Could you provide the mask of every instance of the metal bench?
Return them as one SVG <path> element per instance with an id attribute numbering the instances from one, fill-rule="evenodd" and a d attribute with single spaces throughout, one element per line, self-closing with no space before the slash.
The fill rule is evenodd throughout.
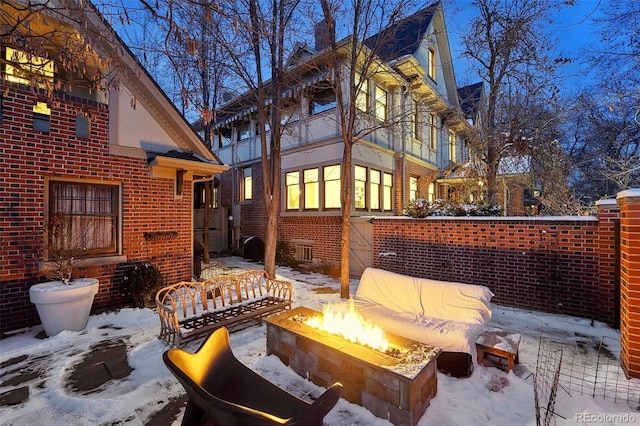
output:
<path id="1" fill-rule="evenodd" d="M 226 327 L 233 330 L 260 322 L 265 316 L 291 307 L 293 287 L 291 283 L 284 281 L 271 279 L 265 271 L 252 270 L 236 275 L 220 275 L 201 282 L 182 282 L 160 289 L 156 295 L 156 305 L 161 325 L 159 338 L 175 347 L 207 334 L 220 327 Z"/>

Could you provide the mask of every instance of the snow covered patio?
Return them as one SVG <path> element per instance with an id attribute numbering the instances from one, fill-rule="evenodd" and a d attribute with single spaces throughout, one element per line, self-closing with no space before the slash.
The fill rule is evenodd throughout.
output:
<path id="1" fill-rule="evenodd" d="M 0 411 L 0 425 L 82 425 L 86 424 L 151 425 L 180 425 L 185 401 L 183 388 L 163 364 L 161 356 L 168 347 L 157 339 L 159 320 L 153 311 L 145 309 L 127 309 L 93 316 L 83 332 L 65 332 L 43 341 L 34 337 L 41 331 L 39 327 L 0 341 L 0 402 L 10 392 L 18 391 L 27 398 L 14 405 L 4 405 Z M 519 310 L 492 305 L 493 315 L 489 326 L 521 334 L 520 361 L 514 372 L 506 373 L 496 368 L 477 366 L 470 378 L 456 379 L 438 373 L 438 393 L 418 423 L 423 426 L 472 424 L 501 425 L 536 425 L 536 415 L 533 379 L 539 354 L 543 357 L 539 377 L 543 384 L 553 385 L 553 366 L 562 358 L 555 408 L 557 425 L 567 425 L 590 419 L 601 420 L 600 424 L 621 424 L 640 420 L 639 406 L 640 380 L 625 380 L 618 366 L 619 332 L 603 324 L 579 318 Z M 260 325 L 231 334 L 231 347 L 241 361 L 283 388 L 301 397 L 309 398 L 319 395 L 323 389 L 300 377 L 274 356 L 266 356 L 266 325 Z M 339 301 L 339 281 L 323 275 L 303 273 L 286 268 L 277 268 L 277 278 L 291 281 L 294 286 L 294 305 L 319 310 L 327 303 Z M 363 408 L 341 399 L 325 419 L 327 425 L 388 425 L 388 421 L 378 418 Z M 111 377 L 102 384 L 87 390 L 74 381 L 74 372 L 90 367 Z M 256 265 L 235 257 L 220 259 L 230 268 L 256 269 Z M 86 360 L 99 353 L 107 357 L 89 366 Z M 190 344 L 186 349 L 193 352 L 199 345 L 199 341 Z M 358 283 L 355 279 L 351 284 L 351 292 L 355 293 Z"/>

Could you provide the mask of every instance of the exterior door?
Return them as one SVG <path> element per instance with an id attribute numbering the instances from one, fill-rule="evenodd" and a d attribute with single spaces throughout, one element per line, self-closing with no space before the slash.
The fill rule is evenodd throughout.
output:
<path id="1" fill-rule="evenodd" d="M 370 223 L 371 217 L 351 217 L 350 224 L 350 277 L 360 277 L 365 268 L 373 266 L 373 224 Z"/>

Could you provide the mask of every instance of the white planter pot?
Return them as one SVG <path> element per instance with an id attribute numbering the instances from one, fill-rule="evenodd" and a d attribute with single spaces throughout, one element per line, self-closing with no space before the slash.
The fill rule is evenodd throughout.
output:
<path id="1" fill-rule="evenodd" d="M 76 279 L 67 286 L 58 280 L 34 285 L 30 289 L 30 299 L 36 306 L 41 321 L 48 336 L 52 336 L 64 330 L 79 331 L 86 327 L 94 298 L 98 291 L 99 280 L 91 278 Z"/>

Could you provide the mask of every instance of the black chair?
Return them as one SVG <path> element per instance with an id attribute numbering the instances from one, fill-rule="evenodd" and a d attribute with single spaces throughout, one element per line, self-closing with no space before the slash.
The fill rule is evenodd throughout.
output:
<path id="1" fill-rule="evenodd" d="M 212 332 L 194 354 L 177 348 L 167 350 L 163 355 L 164 362 L 186 390 L 188 399 L 182 425 L 198 425 L 202 419 L 212 420 L 218 426 L 248 425 L 322 425 L 324 416 L 332 409 L 339 399 L 342 388 L 341 383 L 335 383 L 311 404 L 278 387 L 241 363 L 233 354 L 230 347 L 228 330 L 223 327 Z"/>

